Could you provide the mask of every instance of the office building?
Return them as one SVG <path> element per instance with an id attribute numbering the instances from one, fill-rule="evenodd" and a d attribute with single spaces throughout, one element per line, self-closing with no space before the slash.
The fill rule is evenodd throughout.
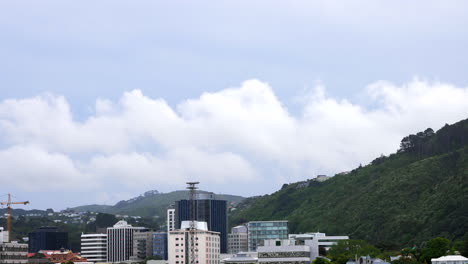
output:
<path id="1" fill-rule="evenodd" d="M 81 234 L 81 256 L 85 258 L 90 262 L 106 262 L 107 258 L 107 234 Z"/>
<path id="2" fill-rule="evenodd" d="M 228 234 L 228 253 L 232 254 L 236 254 L 240 252 L 244 252 L 248 251 L 248 231 L 246 226 L 242 225 L 234 227 L 233 227 L 230 234 Z"/>
<path id="3" fill-rule="evenodd" d="M 207 222 L 208 230 L 220 233 L 221 249 L 221 253 L 227 253 L 227 201 L 223 200 L 216 200 L 214 193 L 198 193 L 195 202 L 194 200 L 195 208 L 196 221 Z M 190 211 L 191 205 L 189 200 L 176 201 L 176 228 L 180 229 L 182 221 L 186 221 L 191 220 Z"/>
<path id="4" fill-rule="evenodd" d="M 338 241 L 343 240 L 347 240 L 350 238 L 347 236 L 328 236 L 324 233 L 314 232 L 316 233 L 295 234 L 290 234 L 288 237 L 297 241 L 312 240 L 316 240 L 318 243 L 318 247 L 324 249 L 324 251 L 328 251 L 329 250 L 331 246 L 335 245 Z"/>
<path id="5" fill-rule="evenodd" d="M 139 229 L 135 230 L 133 238 L 133 252 L 130 258 L 132 260 L 139 261 L 146 260 L 144 259 L 153 255 L 153 233 L 150 229 L 142 228 L 143 229 Z"/>
<path id="6" fill-rule="evenodd" d="M 220 236 L 219 232 L 208 231 L 207 222 L 195 222 L 196 230 L 194 231 L 195 243 L 195 258 L 194 262 L 198 264 L 218 264 L 220 261 Z M 184 221 L 181 225 L 181 229 L 169 232 L 168 239 L 168 254 L 169 264 L 187 264 L 191 263 L 191 256 L 189 246 L 190 237 L 189 234 L 189 229 L 190 221 Z"/>
<path id="7" fill-rule="evenodd" d="M 318 255 L 318 244 L 316 240 L 305 240 L 300 243 L 296 244 L 296 241 L 292 239 L 273 239 L 271 240 L 265 240 L 263 246 L 258 246 L 257 250 L 258 252 L 258 263 L 279 264 L 285 263 L 306 264 L 310 264 Z"/>
<path id="8" fill-rule="evenodd" d="M 173 208 L 169 208 L 167 211 L 167 232 L 168 232 L 172 231 L 176 229 L 175 213 L 175 209 Z"/>
<path id="9" fill-rule="evenodd" d="M 258 246 L 263 246 L 263 240 L 278 239 L 282 240 L 288 238 L 288 221 L 284 220 L 279 221 L 252 221 L 247 224 L 248 232 L 248 245 L 249 251 L 256 251 Z"/>
<path id="10" fill-rule="evenodd" d="M 15 242 L 11 242 L 13 243 L 0 243 L 0 264 L 24 264 L 28 263 L 28 245 L 26 244 L 22 244 Z"/>
<path id="11" fill-rule="evenodd" d="M 0 243 L 5 243 L 9 242 L 9 232 L 3 229 L 5 228 L 1 227 L 0 228 Z"/>
<path id="12" fill-rule="evenodd" d="M 28 239 L 29 251 L 31 253 L 35 253 L 41 250 L 59 250 L 63 248 L 68 248 L 68 232 L 59 231 L 57 227 L 42 227 L 33 232 L 29 233 L 29 241 Z"/>
<path id="13" fill-rule="evenodd" d="M 164 232 L 156 232 L 154 233 L 153 234 L 153 256 L 161 258 L 163 260 L 168 260 L 168 249 L 167 244 L 168 246 L 168 233 Z"/>
<path id="14" fill-rule="evenodd" d="M 146 228 L 138 227 L 133 227 L 125 221 L 121 220 L 122 221 L 117 222 L 113 227 L 107 228 L 107 262 L 121 262 L 130 260 L 130 257 L 133 256 L 134 249 L 133 240 L 135 231 L 140 230 Z"/>

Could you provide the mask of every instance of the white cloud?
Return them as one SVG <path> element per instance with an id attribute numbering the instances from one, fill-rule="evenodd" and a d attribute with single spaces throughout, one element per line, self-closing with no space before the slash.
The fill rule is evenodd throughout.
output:
<path id="1" fill-rule="evenodd" d="M 452 123 L 468 117 L 468 89 L 446 84 L 415 80 L 401 86 L 382 81 L 370 85 L 364 90 L 370 108 L 347 101 L 328 97 L 324 88 L 319 86 L 303 101 L 303 112 L 296 116 L 292 115 L 267 84 L 256 80 L 249 80 L 238 87 L 225 89 L 214 93 L 204 93 L 200 97 L 183 101 L 173 109 L 162 99 L 151 99 L 138 90 L 125 93 L 119 101 L 97 100 L 94 114 L 83 121 L 74 121 L 67 100 L 60 96 L 49 95 L 0 102 L 0 140 L 4 142 L 4 149 L 0 150 L 0 173 L 2 178 L 23 189 L 32 189 L 44 186 L 58 188 L 72 184 L 80 186 L 84 180 L 91 182 L 94 189 L 106 187 L 115 192 L 124 193 L 158 188 L 167 191 L 181 188 L 186 180 L 200 180 L 212 189 L 231 193 L 252 194 L 276 189 L 283 181 L 309 178 L 321 173 L 334 173 L 354 168 L 360 163 L 366 163 L 382 153 L 388 154 L 396 150 L 401 138 L 429 127 L 437 129 L 446 123 Z"/>

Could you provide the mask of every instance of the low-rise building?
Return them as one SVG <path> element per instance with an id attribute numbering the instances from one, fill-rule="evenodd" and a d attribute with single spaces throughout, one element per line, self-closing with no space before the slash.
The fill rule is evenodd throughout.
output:
<path id="1" fill-rule="evenodd" d="M 449 256 L 444 256 L 437 258 L 432 258 L 431 261 L 432 264 L 468 264 L 468 258 L 465 257 L 460 255 L 447 255 Z"/>
<path id="2" fill-rule="evenodd" d="M 13 243 L 0 243 L 0 263 L 3 264 L 24 264 L 28 263 L 28 245 L 26 244 L 22 244 L 15 242 L 11 242 Z"/>
<path id="3" fill-rule="evenodd" d="M 90 262 L 105 262 L 107 258 L 107 234 L 81 234 L 81 256 L 85 258 Z"/>
<path id="4" fill-rule="evenodd" d="M 3 229 L 5 228 L 1 227 L 0 228 L 0 243 L 5 243 L 9 242 L 9 232 Z"/>
<path id="5" fill-rule="evenodd" d="M 288 237 L 289 239 L 293 239 L 297 241 L 311 240 L 315 240 L 319 242 L 318 243 L 319 248 L 322 248 L 327 251 L 329 250 L 331 246 L 335 245 L 338 241 L 343 240 L 347 240 L 350 238 L 347 236 L 328 236 L 324 233 L 315 232 L 315 233 L 294 234 L 290 234 Z M 300 242 L 296 243 L 297 244 Z"/>
<path id="6" fill-rule="evenodd" d="M 247 253 L 238 253 L 222 260 L 221 259 L 221 263 L 230 264 L 255 264 L 258 262 L 258 258 L 256 257 L 254 257 Z"/>
<path id="7" fill-rule="evenodd" d="M 283 263 L 304 264 L 310 264 L 312 260 L 318 257 L 318 244 L 316 240 L 305 240 L 300 244 L 296 244 L 296 241 L 292 239 L 286 239 L 282 240 L 277 239 L 277 240 L 264 240 L 264 246 L 260 246 L 257 248 L 258 254 L 258 263 L 279 264 Z"/>

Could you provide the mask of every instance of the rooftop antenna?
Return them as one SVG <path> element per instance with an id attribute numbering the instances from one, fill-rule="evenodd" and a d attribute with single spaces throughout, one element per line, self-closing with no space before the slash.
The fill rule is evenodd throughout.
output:
<path id="1" fill-rule="evenodd" d="M 190 264 L 195 264 L 196 262 L 196 223 L 195 225 L 196 217 L 196 190 L 198 189 L 197 184 L 198 186 L 199 182 L 187 182 L 187 188 L 189 191 L 189 205 L 190 217 L 189 236 Z"/>

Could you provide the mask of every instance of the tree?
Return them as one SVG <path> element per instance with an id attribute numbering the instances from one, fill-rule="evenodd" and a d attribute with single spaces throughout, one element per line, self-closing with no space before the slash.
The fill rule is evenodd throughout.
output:
<path id="1" fill-rule="evenodd" d="M 320 257 L 317 257 L 316 259 L 312 261 L 312 264 L 331 264 L 331 263 L 328 259 Z"/>
<path id="2" fill-rule="evenodd" d="M 446 255 L 451 250 L 450 245 L 451 244 L 450 240 L 441 237 L 437 237 L 428 241 L 426 245 L 422 250 L 421 255 L 419 261 L 423 263 L 431 263 L 431 259 L 433 258 L 437 258 Z"/>
<path id="3" fill-rule="evenodd" d="M 115 215 L 103 213 L 98 213 L 96 217 L 96 226 L 99 227 L 111 227 L 118 221 Z"/>
<path id="4" fill-rule="evenodd" d="M 365 256 L 370 255 L 368 256 L 374 257 L 380 254 L 380 250 L 365 241 L 361 240 L 342 240 L 333 245 L 328 252 L 328 257 L 335 263 L 340 264 L 344 264 L 347 260 L 351 259 L 355 259 L 355 257 Z"/>

